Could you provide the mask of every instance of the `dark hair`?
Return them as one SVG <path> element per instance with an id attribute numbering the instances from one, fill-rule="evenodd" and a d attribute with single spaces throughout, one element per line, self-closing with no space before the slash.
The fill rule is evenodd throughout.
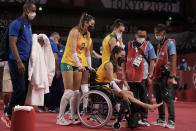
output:
<path id="1" fill-rule="evenodd" d="M 111 53 L 110 60 L 112 63 L 114 67 L 113 68 L 115 73 L 117 69 L 116 59 L 115 58 L 115 54 L 119 54 L 122 50 L 123 52 L 123 48 L 119 47 L 120 46 L 115 46 L 112 51 Z"/>
<path id="2" fill-rule="evenodd" d="M 143 26 L 139 26 L 138 28 L 137 26 L 136 33 L 139 31 L 147 31 L 147 29 Z"/>
<path id="3" fill-rule="evenodd" d="M 113 22 L 112 29 L 114 29 L 115 27 L 118 28 L 121 26 L 125 26 L 122 20 L 121 19 L 117 19 Z"/>
<path id="4" fill-rule="evenodd" d="M 167 29 L 167 27 L 163 24 L 159 24 L 155 26 L 154 29 L 155 29 L 159 32 L 168 30 Z"/>
<path id="5" fill-rule="evenodd" d="M 35 5 L 33 2 L 27 1 L 29 2 L 26 2 L 23 6 L 23 12 L 27 10 L 30 6 Z"/>
<path id="6" fill-rule="evenodd" d="M 85 12 L 83 13 L 82 14 L 80 18 L 80 20 L 78 26 L 79 30 L 82 30 L 84 27 L 84 22 L 87 21 L 88 22 L 93 19 L 94 21 L 95 19 L 92 15 L 88 14 Z"/>

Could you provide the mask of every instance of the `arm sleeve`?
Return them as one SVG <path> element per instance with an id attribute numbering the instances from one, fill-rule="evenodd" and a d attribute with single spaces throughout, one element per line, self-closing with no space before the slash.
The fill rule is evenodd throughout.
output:
<path id="1" fill-rule="evenodd" d="M 53 53 L 58 53 L 58 51 L 57 44 L 53 42 L 51 42 L 51 45 Z"/>
<path id="2" fill-rule="evenodd" d="M 167 46 L 168 55 L 175 55 L 176 53 L 176 49 L 175 42 L 172 40 L 170 40 Z"/>
<path id="3" fill-rule="evenodd" d="M 15 21 L 12 22 L 9 27 L 9 36 L 17 36 L 18 38 L 20 27 L 21 26 L 19 22 L 15 20 Z"/>
<path id="4" fill-rule="evenodd" d="M 151 60 L 158 58 L 157 57 L 155 53 L 154 48 L 151 43 L 149 43 L 146 48 L 146 52 L 145 53 L 150 61 Z"/>

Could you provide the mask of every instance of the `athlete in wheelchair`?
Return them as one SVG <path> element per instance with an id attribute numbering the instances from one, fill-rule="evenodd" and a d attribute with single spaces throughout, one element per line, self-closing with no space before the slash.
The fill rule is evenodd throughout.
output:
<path id="1" fill-rule="evenodd" d="M 135 109 L 134 110 L 131 108 L 132 104 L 136 104 L 140 106 L 148 109 L 152 111 L 159 107 L 163 103 L 159 104 L 156 104 L 152 105 L 144 103 L 134 97 L 132 92 L 130 91 L 121 90 L 118 86 L 114 80 L 114 74 L 117 68 L 117 64 L 121 65 L 123 61 L 122 53 L 124 50 L 120 47 L 116 46 L 112 51 L 110 61 L 103 63 L 102 64 L 98 69 L 96 73 L 97 74 L 90 72 L 90 88 L 89 86 L 90 91 L 84 94 L 81 98 L 78 106 L 78 110 L 77 110 L 80 121 L 88 128 L 100 128 L 106 125 L 111 126 L 115 129 L 120 129 L 121 127 L 120 121 L 125 117 L 127 121 L 128 125 L 127 127 L 134 128 L 136 127 L 131 125 L 133 121 L 130 121 L 130 118 L 133 117 L 133 113 Z M 121 105 L 120 111 L 117 111 L 117 120 L 115 121 L 111 120 L 114 110 L 114 106 L 118 103 L 122 104 Z M 81 106 L 84 99 L 88 99 L 88 106 L 84 114 L 81 114 Z M 124 83 L 127 85 L 126 81 Z M 96 74 L 96 78 L 95 77 Z"/>

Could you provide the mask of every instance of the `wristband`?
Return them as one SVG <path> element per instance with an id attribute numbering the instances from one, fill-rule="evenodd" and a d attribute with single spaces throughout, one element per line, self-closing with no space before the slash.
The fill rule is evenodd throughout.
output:
<path id="1" fill-rule="evenodd" d="M 91 68 L 92 68 L 91 57 L 92 56 L 87 56 L 86 59 L 87 59 L 88 67 Z"/>
<path id="2" fill-rule="evenodd" d="M 81 65 L 81 64 L 77 55 L 77 53 L 73 53 L 72 56 L 77 66 L 80 67 Z"/>
<path id="3" fill-rule="evenodd" d="M 119 93 L 121 90 L 115 82 L 116 81 L 111 81 L 110 83 L 110 87 L 111 86 Z"/>
<path id="4" fill-rule="evenodd" d="M 152 79 L 154 77 L 152 75 L 148 74 L 148 78 Z"/>

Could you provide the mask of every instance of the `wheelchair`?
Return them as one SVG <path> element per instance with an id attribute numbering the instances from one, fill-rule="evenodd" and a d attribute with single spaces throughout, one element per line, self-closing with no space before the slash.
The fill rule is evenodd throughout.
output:
<path id="1" fill-rule="evenodd" d="M 89 92 L 86 93 L 81 96 L 77 109 L 77 112 L 79 119 L 84 126 L 88 128 L 94 129 L 98 129 L 103 127 L 104 126 L 109 126 L 118 131 L 121 127 L 121 123 L 120 123 L 123 119 L 124 117 L 127 121 L 127 127 L 132 128 L 132 129 L 139 126 L 137 123 L 136 126 L 130 126 L 134 124 L 135 124 L 133 120 L 131 122 L 130 118 L 133 118 L 133 109 L 131 109 L 130 103 L 128 103 L 121 98 L 115 95 L 112 91 L 112 89 L 104 85 L 109 84 L 107 83 L 99 83 L 95 82 L 95 74 L 91 72 L 90 73 L 90 83 Z M 88 104 L 87 108 L 84 113 L 81 114 L 81 113 L 83 109 L 82 107 L 84 99 L 88 99 Z M 121 105 L 120 111 L 116 111 L 114 107 L 115 107 L 116 103 Z M 116 120 L 111 120 L 112 116 L 115 116 Z"/>

